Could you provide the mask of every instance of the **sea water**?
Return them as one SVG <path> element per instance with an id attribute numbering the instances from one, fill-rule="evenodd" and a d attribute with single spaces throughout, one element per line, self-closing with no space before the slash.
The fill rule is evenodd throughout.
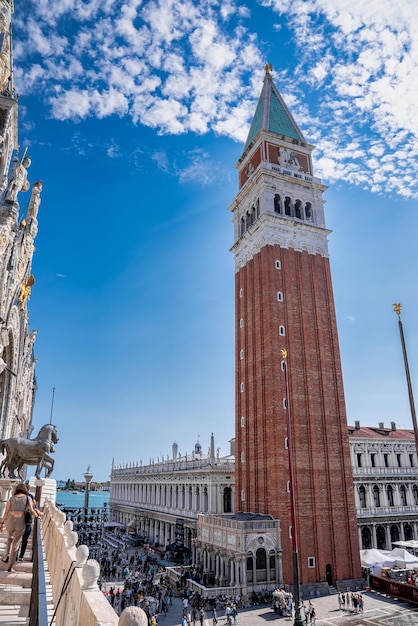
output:
<path id="1" fill-rule="evenodd" d="M 56 494 L 56 502 L 58 508 L 66 507 L 71 508 L 82 508 L 84 505 L 84 492 L 80 492 L 64 491 L 58 490 Z M 89 496 L 89 508 L 102 508 L 104 504 L 108 505 L 109 501 L 109 491 L 90 491 Z"/>

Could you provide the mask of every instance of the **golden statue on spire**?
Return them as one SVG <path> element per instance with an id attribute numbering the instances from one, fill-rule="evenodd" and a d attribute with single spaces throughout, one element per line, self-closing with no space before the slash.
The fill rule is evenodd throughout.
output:
<path id="1" fill-rule="evenodd" d="M 394 303 L 393 306 L 393 311 L 399 316 L 401 315 L 402 305 L 401 303 Z"/>
<path id="2" fill-rule="evenodd" d="M 269 64 L 266 64 L 264 68 L 266 73 L 269 74 L 272 72 L 273 68 L 272 64 L 271 63 L 267 63 Z"/>

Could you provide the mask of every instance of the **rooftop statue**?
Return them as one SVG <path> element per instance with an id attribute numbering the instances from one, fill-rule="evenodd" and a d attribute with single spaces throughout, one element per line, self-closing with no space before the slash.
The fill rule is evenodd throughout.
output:
<path id="1" fill-rule="evenodd" d="M 49 455 L 56 450 L 54 446 L 59 440 L 56 425 L 48 424 L 42 427 L 37 436 L 33 439 L 27 439 L 20 437 L 13 437 L 8 439 L 0 440 L 0 452 L 6 455 L 0 465 L 0 475 L 4 477 L 7 468 L 9 477 L 14 479 L 18 478 L 22 479 L 20 472 L 23 465 L 36 465 L 35 475 L 39 480 L 42 469 L 46 468 L 46 478 L 51 475 L 54 465 L 54 459 Z"/>
<path id="2" fill-rule="evenodd" d="M 13 203 L 17 201 L 17 196 L 20 191 L 28 191 L 30 185 L 27 179 L 27 167 L 28 169 L 32 161 L 24 155 L 21 161 L 16 161 L 12 171 L 8 187 L 5 196 L 5 201 L 9 203 Z"/>

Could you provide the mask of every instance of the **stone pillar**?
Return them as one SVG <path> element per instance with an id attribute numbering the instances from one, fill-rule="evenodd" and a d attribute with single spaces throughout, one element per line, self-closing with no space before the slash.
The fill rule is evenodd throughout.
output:
<path id="1" fill-rule="evenodd" d="M 8 478 L 0 478 L 0 517 L 3 518 L 5 508 L 8 500 L 11 497 L 14 485 L 18 483 L 16 481 Z"/>
<path id="2" fill-rule="evenodd" d="M 390 528 L 389 524 L 385 524 L 385 529 L 386 545 L 385 547 L 387 550 L 391 550 L 391 543 L 390 532 Z"/>
<path id="3" fill-rule="evenodd" d="M 247 575 L 246 562 L 246 558 L 244 557 L 241 561 L 241 585 L 244 590 L 246 590 L 247 586 Z"/>
<path id="4" fill-rule="evenodd" d="M 238 586 L 240 585 L 240 562 L 238 558 L 235 558 L 234 562 L 235 574 L 235 585 Z"/>

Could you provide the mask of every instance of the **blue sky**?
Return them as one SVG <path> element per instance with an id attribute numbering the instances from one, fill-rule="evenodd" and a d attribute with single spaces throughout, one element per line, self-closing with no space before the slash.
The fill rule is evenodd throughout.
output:
<path id="1" fill-rule="evenodd" d="M 234 434 L 234 282 L 231 214 L 226 210 L 238 189 L 234 165 L 241 153 L 262 84 L 265 62 L 273 63 L 275 81 L 314 152 L 315 173 L 328 185 L 326 210 L 332 269 L 349 421 L 375 426 L 380 421 L 410 428 L 411 423 L 397 322 L 391 304 L 400 300 L 414 386 L 418 376 L 417 289 L 418 107 L 415 94 L 418 65 L 418 18 L 414 0 L 351 0 L 269 0 L 238 2 L 67 0 L 16 0 L 14 17 L 15 87 L 20 96 L 20 145 L 30 147 L 30 181 L 44 180 L 33 269 L 36 279 L 29 304 L 31 327 L 39 329 L 36 345 L 38 390 L 33 422 L 36 430 L 49 421 L 52 391 L 56 387 L 53 419 L 60 433 L 54 477 L 80 479 L 89 464 L 96 480 L 107 480 L 113 457 L 117 464 L 167 456 L 175 439 L 181 453 L 191 452 L 199 434 L 204 450 L 213 431 L 222 455 L 228 453 L 228 442 Z M 20 194 L 22 213 L 30 194 Z"/>

